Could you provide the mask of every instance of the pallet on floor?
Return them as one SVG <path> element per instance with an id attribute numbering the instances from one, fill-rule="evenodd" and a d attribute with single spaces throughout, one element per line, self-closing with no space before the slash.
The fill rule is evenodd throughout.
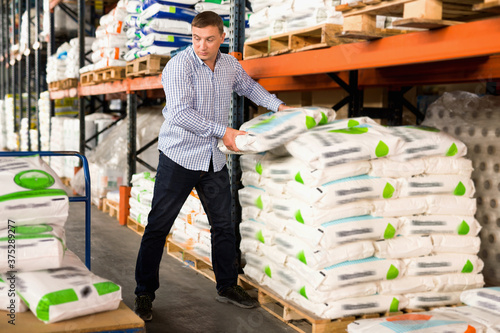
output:
<path id="1" fill-rule="evenodd" d="M 138 234 L 142 236 L 144 233 L 145 226 L 141 224 L 129 216 L 127 218 L 127 227 L 132 230 Z"/>
<path id="2" fill-rule="evenodd" d="M 211 263 L 199 255 L 195 251 L 185 249 L 181 244 L 179 244 L 172 240 L 170 236 L 167 239 L 167 252 L 169 255 L 186 264 L 197 272 L 211 280 L 215 283 L 215 276 L 212 267 Z"/>
<path id="3" fill-rule="evenodd" d="M 342 31 L 342 26 L 334 24 L 322 24 L 317 26 L 275 35 L 244 43 L 243 58 L 249 59 L 265 57 L 294 52 L 298 52 L 327 47 L 350 42 L 344 39 L 340 39 L 335 36 Z"/>
<path id="4" fill-rule="evenodd" d="M 109 214 L 109 216 L 119 218 L 119 203 L 115 201 L 105 198 L 103 200 L 103 212 Z"/>
<path id="5" fill-rule="evenodd" d="M 166 64 L 170 59 L 170 56 L 150 55 L 143 57 L 138 58 L 127 63 L 126 68 L 126 77 L 135 77 L 151 75 L 161 74 Z"/>
<path id="6" fill-rule="evenodd" d="M 376 16 L 379 15 L 403 18 L 392 23 L 394 27 L 398 27 L 426 29 L 434 29 L 463 23 L 495 15 L 478 12 L 478 6 L 484 0 L 365 0 L 349 4 L 340 5 L 336 7 L 336 11 L 342 11 L 344 20 L 343 31 L 342 36 L 348 38 L 363 38 L 369 40 L 383 37 L 376 30 Z"/>

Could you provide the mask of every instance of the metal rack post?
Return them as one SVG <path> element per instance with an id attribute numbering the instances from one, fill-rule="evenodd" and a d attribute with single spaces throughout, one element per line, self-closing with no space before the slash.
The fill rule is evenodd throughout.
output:
<path id="1" fill-rule="evenodd" d="M 136 173 L 136 157 L 137 153 L 136 140 L 136 136 L 137 104 L 137 94 L 128 92 L 127 95 L 127 110 L 128 126 L 127 149 L 127 178 L 126 178 L 128 186 L 131 186 L 132 175 Z"/>
<path id="2" fill-rule="evenodd" d="M 5 95 L 4 89 L 5 87 L 5 73 L 6 69 L 5 62 L 4 41 L 4 29 L 1 29 L 0 48 L 0 99 L 4 99 Z M 3 0 L 0 5 L 0 16 L 3 27 L 4 6 Z"/>
<path id="3" fill-rule="evenodd" d="M 10 58 L 11 71 L 12 85 L 11 90 L 13 99 L 14 131 L 16 132 L 18 131 L 17 122 L 17 117 L 18 113 L 17 112 L 16 89 L 16 61 L 15 57 Z M 13 0 L 11 3 L 12 27 L 11 40 L 9 46 L 15 44 L 16 37 L 15 30 L 15 3 Z"/>
<path id="4" fill-rule="evenodd" d="M 36 110 L 36 115 L 37 137 L 37 144 L 38 150 L 42 150 L 41 143 L 40 118 L 40 114 L 39 103 L 41 89 L 40 78 L 40 65 L 41 60 L 40 47 L 39 37 L 40 31 L 40 0 L 35 0 L 35 6 L 36 10 L 35 23 L 36 26 L 35 31 L 35 38 L 33 48 L 35 51 L 35 88 Z"/>
<path id="5" fill-rule="evenodd" d="M 84 67 L 85 63 L 85 0 L 78 0 L 78 26 L 79 48 L 79 66 L 80 68 Z M 85 156 L 85 98 L 81 97 L 79 99 L 79 112 L 80 134 L 79 144 L 81 154 Z"/>
<path id="6" fill-rule="evenodd" d="M 21 122 L 24 116 L 23 109 L 23 65 L 22 67 L 23 62 L 23 58 L 21 53 L 19 52 L 17 56 L 18 64 L 17 70 L 18 74 L 18 84 L 19 106 L 19 113 L 20 115 L 17 130 L 19 140 L 20 142 L 20 136 Z M 21 34 L 21 20 L 23 9 L 23 0 L 18 0 L 18 15 L 19 19 L 18 34 L 18 38 L 17 42 L 20 48 Z M 21 148 L 19 144 L 19 150 Z"/>
<path id="7" fill-rule="evenodd" d="M 28 151 L 31 151 L 31 137 L 30 133 L 31 125 L 32 112 L 31 111 L 31 63 L 30 58 L 31 60 L 31 0 L 26 0 L 26 4 L 27 22 L 28 20 L 27 29 L 27 48 L 25 52 L 26 60 L 25 59 L 26 65 L 26 83 L 27 103 L 26 108 L 27 106 L 27 110 L 28 130 L 27 137 Z"/>

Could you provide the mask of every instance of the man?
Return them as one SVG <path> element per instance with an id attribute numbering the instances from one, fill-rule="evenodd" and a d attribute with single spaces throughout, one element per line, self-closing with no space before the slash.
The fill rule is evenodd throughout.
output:
<path id="1" fill-rule="evenodd" d="M 222 19 L 214 12 L 202 12 L 192 20 L 192 46 L 181 52 L 169 61 L 162 74 L 162 83 L 166 96 L 166 104 L 163 110 L 164 119 L 159 136 L 160 158 L 156 178 L 152 207 L 141 243 L 136 266 L 136 296 L 135 312 L 145 321 L 152 320 L 152 302 L 159 287 L 159 268 L 166 238 L 183 204 L 194 187 L 197 191 L 211 226 L 212 262 L 216 279 L 217 301 L 231 303 L 244 308 L 255 307 L 253 299 L 237 284 L 237 269 L 235 228 L 231 220 L 231 193 L 225 155 L 217 148 L 217 142 L 220 137 L 229 150 L 237 151 L 234 137 L 246 133 L 227 127 L 231 98 L 234 91 L 271 110 L 278 111 L 289 108 L 249 77 L 235 58 L 220 52 L 219 48 L 225 37 Z"/>

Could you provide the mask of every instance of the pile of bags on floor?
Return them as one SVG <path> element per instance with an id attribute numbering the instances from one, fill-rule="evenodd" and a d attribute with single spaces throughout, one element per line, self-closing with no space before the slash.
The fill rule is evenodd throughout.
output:
<path id="1" fill-rule="evenodd" d="M 148 222 L 148 216 L 151 209 L 154 188 L 155 180 L 155 173 L 145 171 L 145 172 L 132 175 L 132 184 L 129 202 L 130 207 L 129 216 L 142 225 L 146 226 Z M 108 199 L 111 192 L 108 192 Z M 118 202 L 120 200 L 114 200 Z"/>
<path id="2" fill-rule="evenodd" d="M 464 291 L 461 296 L 461 300 L 467 306 L 437 308 L 431 311 L 425 312 L 410 313 L 382 318 L 357 320 L 348 325 L 348 333 L 367 333 L 376 332 L 383 333 L 404 332 L 427 333 L 449 333 L 453 332 L 462 333 L 479 333 L 500 332 L 500 287 L 491 287 L 489 288 L 482 288 Z"/>
<path id="3" fill-rule="evenodd" d="M 0 308 L 12 313 L 25 311 L 29 308 L 37 318 L 47 323 L 51 323 L 80 316 L 104 311 L 117 309 L 121 300 L 121 287 L 110 281 L 96 276 L 86 268 L 79 258 L 66 247 L 64 226 L 68 217 L 69 201 L 63 185 L 57 175 L 37 156 L 19 158 L 11 157 L 0 157 L 0 179 L 2 186 L 0 190 L 0 253 L 0 265 Z"/>
<path id="4" fill-rule="evenodd" d="M 452 136 L 431 128 L 410 126 L 384 127 L 367 117 L 336 120 L 332 109 L 305 107 L 260 116 L 242 125 L 247 134 L 238 137 L 236 144 L 244 155 L 240 157 L 243 187 L 239 192 L 239 200 L 242 206 L 241 249 L 246 261 L 245 273 L 258 282 L 269 287 L 285 300 L 291 300 L 322 318 L 332 319 L 351 315 L 453 304 L 459 303 L 462 290 L 483 287 L 482 262 L 477 255 L 480 245 L 478 234 L 481 228 L 474 216 L 476 208 L 474 183 L 470 179 L 472 162 L 464 158 L 466 147 Z"/>

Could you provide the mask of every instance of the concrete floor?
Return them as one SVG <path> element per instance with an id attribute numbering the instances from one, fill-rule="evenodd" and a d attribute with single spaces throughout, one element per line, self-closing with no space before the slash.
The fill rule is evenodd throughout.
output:
<path id="1" fill-rule="evenodd" d="M 241 333 L 247 333 L 256 332 L 264 333 L 296 332 L 294 330 L 261 308 L 249 309 L 242 309 L 232 305 L 219 303 L 215 299 L 216 293 L 215 284 L 210 280 L 192 270 L 170 256 L 165 251 L 160 268 L 160 288 L 156 294 L 156 298 L 153 304 L 153 321 L 146 324 L 147 333 L 154 332 L 191 333 L 195 332 L 214 333 L 232 332 Z M 91 219 L 92 223 L 91 246 L 91 270 L 96 274 L 121 285 L 123 301 L 129 308 L 133 309 L 135 282 L 134 276 L 135 264 L 141 237 L 126 227 L 119 225 L 117 220 L 92 206 Z M 70 203 L 70 210 L 66 228 L 67 246 L 83 260 L 85 255 L 84 231 L 85 219 L 83 203 Z"/>

